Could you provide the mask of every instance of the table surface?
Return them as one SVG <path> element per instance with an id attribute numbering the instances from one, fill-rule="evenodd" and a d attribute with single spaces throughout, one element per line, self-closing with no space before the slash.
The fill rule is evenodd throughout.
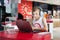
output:
<path id="1" fill-rule="evenodd" d="M 45 34 L 45 36 L 48 35 L 50 36 L 50 33 L 48 32 L 36 33 L 25 33 L 19 32 L 12 34 L 12 33 L 0 32 L 0 38 L 2 38 L 4 40 L 4 38 L 8 38 L 5 40 L 9 39 L 8 40 L 10 39 L 19 40 L 17 39 L 22 40 L 33 40 L 31 39 L 37 40 L 37 38 L 41 40 L 41 39 Z"/>

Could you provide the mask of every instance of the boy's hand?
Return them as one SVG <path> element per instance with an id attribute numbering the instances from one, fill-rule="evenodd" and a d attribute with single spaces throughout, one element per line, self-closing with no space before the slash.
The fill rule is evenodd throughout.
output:
<path id="1" fill-rule="evenodd" d="M 40 32 L 46 32 L 48 31 L 44 28 L 40 28 L 40 30 L 39 28 Z"/>
<path id="2" fill-rule="evenodd" d="M 40 32 L 47 32 L 46 29 L 42 28 L 40 28 L 32 27 L 33 30 L 40 30 Z"/>

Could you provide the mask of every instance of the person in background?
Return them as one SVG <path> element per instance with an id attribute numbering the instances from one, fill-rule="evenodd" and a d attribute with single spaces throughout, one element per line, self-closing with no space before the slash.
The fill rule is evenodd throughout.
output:
<path id="1" fill-rule="evenodd" d="M 33 18 L 33 26 L 35 27 L 32 27 L 34 31 L 36 29 L 43 31 L 47 31 L 46 26 L 48 25 L 45 24 L 46 22 L 45 18 L 41 16 L 41 9 L 38 7 L 34 7 L 33 10 L 33 14 L 32 12 Z"/>
<path id="2" fill-rule="evenodd" d="M 48 12 L 45 11 L 44 13 L 44 17 L 47 19 L 49 15 Z"/>

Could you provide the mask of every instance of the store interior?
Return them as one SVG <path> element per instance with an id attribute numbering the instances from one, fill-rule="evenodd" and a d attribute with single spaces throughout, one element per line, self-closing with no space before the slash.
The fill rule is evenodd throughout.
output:
<path id="1" fill-rule="evenodd" d="M 47 29 L 49 33 L 51 33 L 51 39 L 54 39 L 55 36 L 52 35 L 56 35 L 54 33 L 56 33 L 56 30 L 58 31 L 57 29 L 60 28 L 60 24 L 59 24 L 60 23 L 60 5 L 55 5 L 55 4 L 48 4 L 48 3 L 37 2 L 37 1 L 25 1 L 25 0 L 21 0 L 21 2 L 17 3 L 17 1 L 13 1 L 9 4 L 9 6 L 7 6 L 6 4 L 4 6 L 0 6 L 0 10 L 2 10 L 2 11 L 0 11 L 1 14 L 0 15 L 1 18 L 0 18 L 1 20 L 0 20 L 0 23 L 2 27 L 1 28 L 3 28 L 4 31 L 8 31 L 9 30 L 9 27 L 8 26 L 11 26 L 11 23 L 12 25 L 16 25 L 17 24 L 17 25 L 19 24 L 21 26 L 19 23 L 19 19 L 26 21 L 26 22 L 29 22 L 26 24 L 24 26 L 26 25 L 29 26 L 29 28 L 28 27 L 26 29 L 23 29 L 23 30 L 29 30 L 30 33 L 31 29 L 29 29 L 31 25 L 32 26 L 32 23 L 33 23 L 33 15 L 32 14 L 33 13 L 33 8 L 37 6 L 37 7 L 40 7 L 41 8 L 41 16 L 46 18 Z M 15 26 L 13 27 L 13 26 L 11 27 L 11 29 L 16 29 L 16 31 L 18 31 L 22 29 L 20 27 Z M 48 15 L 46 16 L 45 13 Z M 12 32 L 13 34 L 15 31 L 14 32 Z M 5 28 L 4 26 L 6 26 Z M 8 11 L 9 8 L 9 11 Z M 12 8 L 10 9 L 10 8 Z M 18 22 L 16 23 L 16 22 Z M 11 33 L 9 32 L 9 33 Z M 14 2 L 14 3 L 13 2 Z M 14 5 L 14 6 L 13 6 Z M 21 22 L 21 21 L 20 21 Z M 23 22 L 24 23 L 24 22 Z M 8 25 L 7 25 L 8 24 Z M 4 27 L 4 28 L 3 27 Z M 28 29 L 27 29 L 28 28 Z M 28 31 L 27 31 L 28 32 Z M 25 35 L 26 36 L 26 35 Z M 47 40 L 48 40 L 48 39 Z"/>

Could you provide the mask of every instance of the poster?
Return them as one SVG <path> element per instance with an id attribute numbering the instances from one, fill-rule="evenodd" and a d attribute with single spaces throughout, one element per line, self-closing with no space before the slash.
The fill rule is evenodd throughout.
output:
<path id="1" fill-rule="evenodd" d="M 33 18 L 31 17 L 32 15 L 32 2 L 31 1 L 27 1 L 21 0 L 21 3 L 18 3 L 18 13 L 21 13 L 24 17 L 24 19 L 29 18 Z"/>

